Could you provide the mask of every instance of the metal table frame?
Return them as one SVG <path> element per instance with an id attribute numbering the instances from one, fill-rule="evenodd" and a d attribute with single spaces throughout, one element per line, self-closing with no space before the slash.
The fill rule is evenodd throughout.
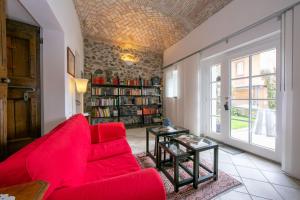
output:
<path id="1" fill-rule="evenodd" d="M 188 149 L 188 150 L 193 152 L 193 158 L 195 159 L 191 159 L 189 156 L 189 159 L 193 161 L 193 178 L 193 186 L 196 190 L 199 184 L 204 182 L 208 180 L 213 178 L 215 182 L 218 178 L 218 144 L 217 144 L 210 146 L 197 149 L 191 147 L 185 143 L 179 140 L 174 139 L 174 141 L 178 142 L 180 144 Z M 214 156 L 213 171 L 208 168 L 208 167 L 204 165 L 200 162 L 199 157 L 200 152 L 207 151 L 205 150 L 210 150 L 213 149 L 214 151 Z M 199 173 L 199 166 L 209 173 L 208 174 L 204 176 L 200 176 Z"/>
<path id="2" fill-rule="evenodd" d="M 146 128 L 146 155 L 149 156 L 155 163 L 157 167 L 159 162 L 158 157 L 158 144 L 161 138 L 163 138 L 164 141 L 166 141 L 166 136 L 175 135 L 181 133 L 185 133 L 189 134 L 190 133 L 188 129 L 186 129 L 179 127 L 177 127 L 183 130 L 180 130 L 172 132 L 168 132 L 154 133 L 156 132 L 152 131 L 152 128 L 158 128 L 156 127 L 148 127 L 150 128 Z M 149 150 L 149 137 L 150 133 L 155 136 L 155 141 L 154 156 Z M 174 127 L 175 129 L 177 128 L 175 127 Z M 164 155 L 165 157 L 165 154 Z"/>
<path id="3" fill-rule="evenodd" d="M 157 160 L 158 158 L 157 166 L 166 176 L 174 186 L 175 192 L 178 192 L 179 187 L 181 187 L 190 183 L 193 183 L 193 187 L 197 190 L 199 184 L 211 179 L 215 181 L 218 179 L 218 145 L 216 144 L 210 146 L 197 149 L 191 147 L 185 143 L 179 140 L 173 139 L 168 142 L 175 144 L 178 148 L 179 144 L 186 148 L 186 152 L 182 153 L 181 155 L 177 155 L 172 152 L 169 148 L 165 146 L 166 142 L 159 142 Z M 214 150 L 214 163 L 213 170 L 211 170 L 206 166 L 200 162 L 199 157 L 200 152 L 206 151 L 212 149 Z M 179 181 L 179 166 L 192 177 L 184 180 Z M 171 176 L 167 171 L 164 166 L 165 163 L 170 163 L 170 161 L 173 165 L 174 169 L 174 177 Z M 180 160 L 187 161 L 183 159 L 187 159 L 193 161 L 193 172 L 189 169 L 180 162 Z M 206 171 L 208 175 L 200 176 L 199 171 L 199 166 Z M 162 149 L 164 154 L 167 152 L 171 157 L 167 160 L 165 154 L 162 161 Z"/>

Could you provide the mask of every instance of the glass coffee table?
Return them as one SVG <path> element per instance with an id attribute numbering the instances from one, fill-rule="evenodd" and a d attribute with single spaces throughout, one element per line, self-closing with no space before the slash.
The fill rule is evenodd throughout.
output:
<path id="1" fill-rule="evenodd" d="M 163 142 L 159 142 L 158 163 L 158 167 L 166 176 L 174 186 L 175 191 L 177 192 L 179 187 L 183 186 L 190 183 L 193 183 L 193 187 L 196 189 L 199 184 L 211 179 L 216 181 L 218 178 L 218 144 L 208 139 L 201 137 L 196 136 L 192 134 L 179 134 L 175 135 L 169 136 L 169 141 Z M 214 149 L 214 158 L 213 167 L 212 171 L 208 166 L 205 166 L 199 159 L 199 153 L 205 151 Z M 179 168 L 181 168 L 193 178 L 191 178 L 184 180 L 179 180 Z M 166 169 L 166 168 L 170 166 L 165 164 L 171 161 L 174 168 L 174 172 L 173 177 L 170 175 Z M 182 164 L 187 161 L 190 160 L 193 162 L 193 169 L 191 170 Z M 199 172 L 199 167 L 203 169 L 207 172 L 205 175 L 201 176 Z M 162 157 L 162 152 L 169 155 L 168 159 Z"/>
<path id="2" fill-rule="evenodd" d="M 146 153 L 149 157 L 153 159 L 157 167 L 158 161 L 158 144 L 161 139 L 163 139 L 163 141 L 166 141 L 168 139 L 165 137 L 169 136 L 174 135 L 181 133 L 189 134 L 189 130 L 178 126 L 170 127 L 158 126 L 160 127 L 152 127 L 146 128 Z M 152 154 L 149 150 L 149 135 L 151 134 L 155 137 L 155 141 L 154 154 Z"/>

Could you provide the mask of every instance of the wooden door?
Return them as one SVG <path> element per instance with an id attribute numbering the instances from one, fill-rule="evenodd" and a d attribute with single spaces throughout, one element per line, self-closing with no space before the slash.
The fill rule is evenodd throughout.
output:
<path id="1" fill-rule="evenodd" d="M 40 136 L 40 95 L 39 60 L 39 29 L 40 28 L 11 20 L 7 20 L 7 33 L 6 37 L 7 47 L 7 74 L 10 81 L 8 88 L 7 107 L 7 152 L 10 154 L 16 151 L 36 138 Z"/>
<path id="2" fill-rule="evenodd" d="M 7 88 L 7 84 L 5 80 L 7 80 L 6 56 L 6 26 L 5 7 L 4 0 L 0 0 L 0 159 L 4 157 L 5 153 L 7 139 Z"/>

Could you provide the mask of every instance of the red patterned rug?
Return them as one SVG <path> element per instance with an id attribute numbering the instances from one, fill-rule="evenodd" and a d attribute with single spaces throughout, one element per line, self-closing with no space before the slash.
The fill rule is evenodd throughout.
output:
<path id="1" fill-rule="evenodd" d="M 207 200 L 211 199 L 220 194 L 228 190 L 241 184 L 241 183 L 229 175 L 220 170 L 219 171 L 219 176 L 217 181 L 212 180 L 198 185 L 198 189 L 194 189 L 191 184 L 184 186 L 179 188 L 179 192 L 174 192 L 174 188 L 170 181 L 166 177 L 162 172 L 159 172 L 164 184 L 166 191 L 168 200 L 176 200 L 180 199 L 191 200 Z M 155 167 L 153 160 L 144 153 L 140 153 L 135 155 L 137 160 L 143 168 Z M 180 171 L 180 178 L 184 178 L 191 177 L 184 170 Z M 201 160 L 202 163 L 210 168 L 212 168 L 210 163 L 204 160 Z M 184 163 L 188 168 L 192 168 L 192 161 Z M 205 176 L 206 172 L 200 167 L 200 174 Z M 171 175 L 175 171 L 171 168 L 167 170 Z"/>

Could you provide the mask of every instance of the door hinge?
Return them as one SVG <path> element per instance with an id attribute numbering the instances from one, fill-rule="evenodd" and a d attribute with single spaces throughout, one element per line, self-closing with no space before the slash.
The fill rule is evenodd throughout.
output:
<path id="1" fill-rule="evenodd" d="M 40 38 L 40 44 L 43 44 L 43 38 Z"/>

